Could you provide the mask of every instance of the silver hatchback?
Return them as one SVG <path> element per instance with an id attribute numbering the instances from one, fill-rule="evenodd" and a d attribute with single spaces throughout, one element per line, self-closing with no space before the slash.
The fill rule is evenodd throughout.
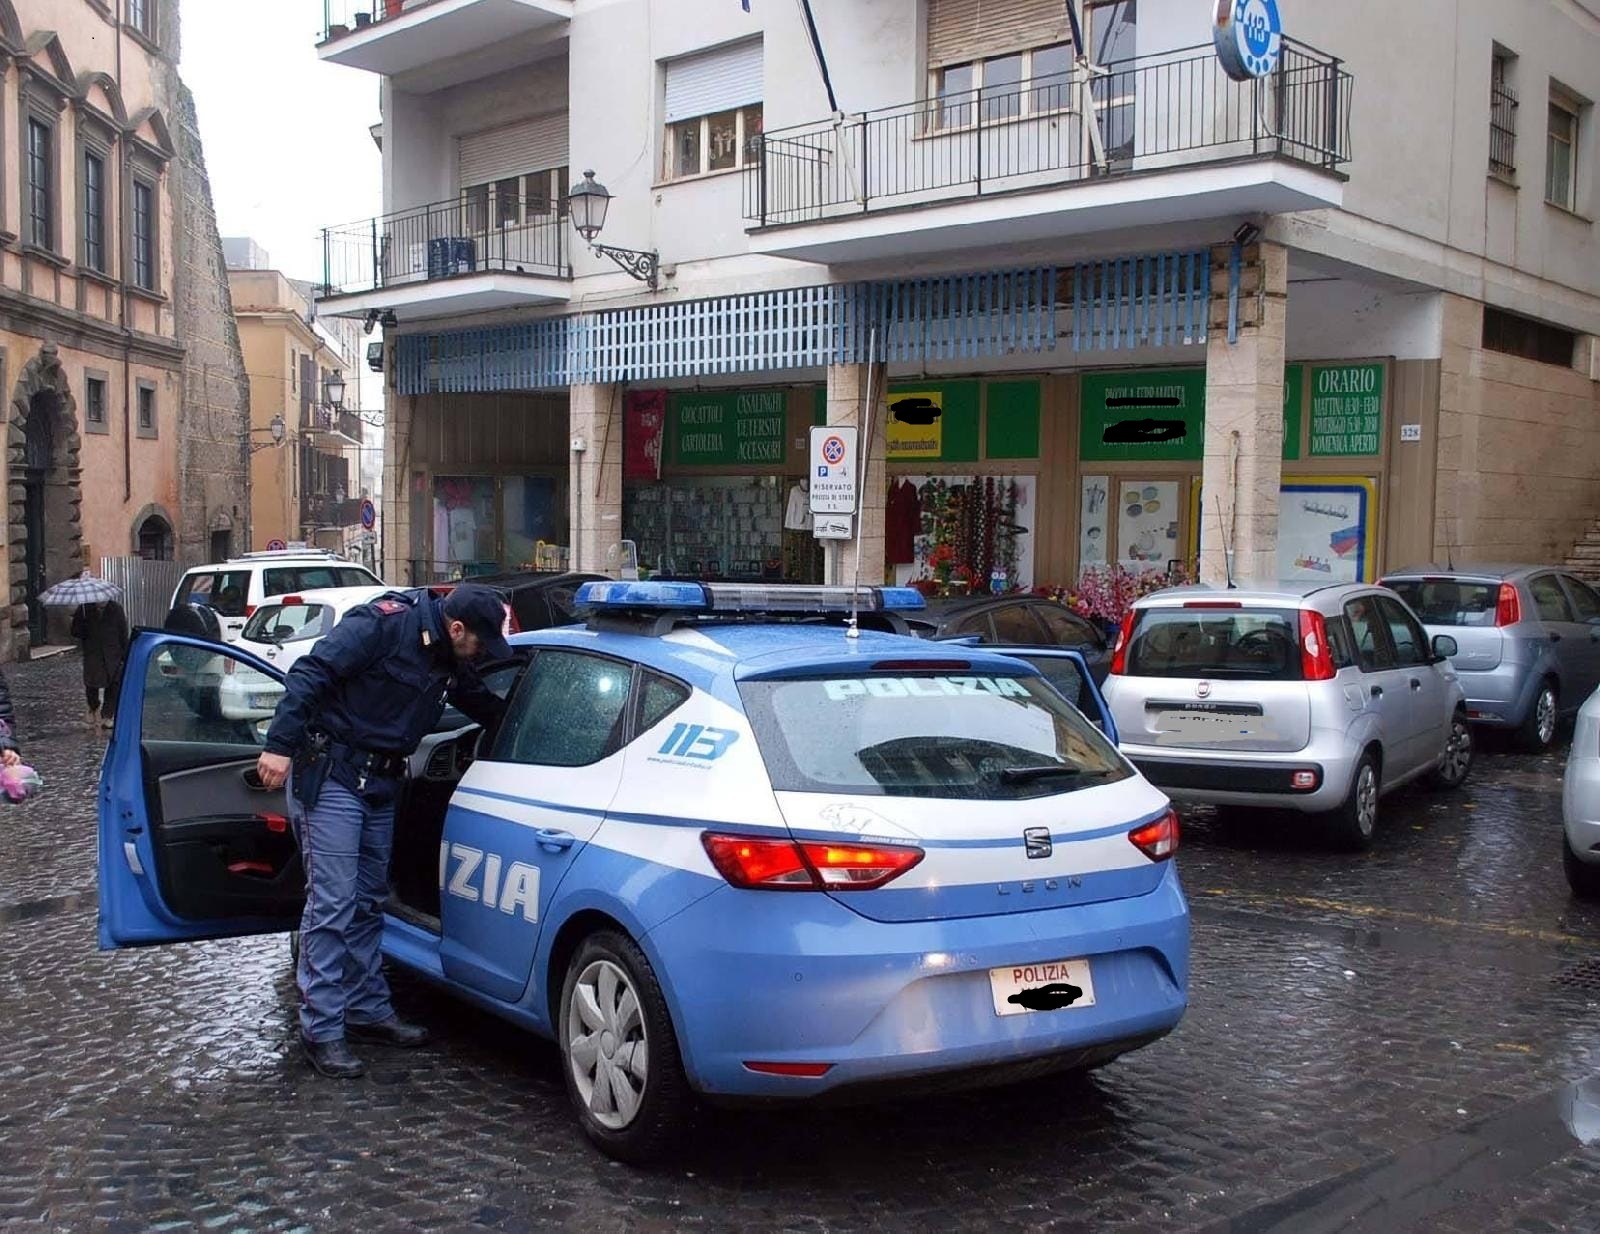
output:
<path id="1" fill-rule="evenodd" d="M 1453 661 L 1467 695 L 1468 716 L 1474 723 L 1513 730 L 1524 747 L 1537 752 L 1548 749 L 1555 742 L 1559 719 L 1575 712 L 1600 683 L 1600 594 L 1577 578 L 1553 566 L 1473 565 L 1450 568 L 1427 566 L 1392 572 L 1382 582 L 1402 596 L 1420 617 L 1431 635 L 1450 634 L 1459 646 Z"/>
<path id="2" fill-rule="evenodd" d="M 1138 602 L 1123 624 L 1104 691 L 1127 755 L 1148 779 L 1179 801 L 1276 808 L 1324 816 L 1341 843 L 1363 849 L 1373 841 L 1380 795 L 1421 777 L 1444 789 L 1459 787 L 1474 761 L 1464 692 L 1449 658 L 1459 649 L 1448 634 L 1430 639 L 1419 620 L 1394 592 L 1370 585 L 1286 585 L 1241 589 L 1185 588 L 1157 593 Z"/>

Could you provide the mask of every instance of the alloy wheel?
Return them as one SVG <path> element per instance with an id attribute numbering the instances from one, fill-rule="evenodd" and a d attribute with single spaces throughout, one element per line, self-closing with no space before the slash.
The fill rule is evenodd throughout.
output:
<path id="1" fill-rule="evenodd" d="M 1356 788 L 1356 817 L 1358 827 L 1362 835 L 1369 836 L 1375 831 L 1378 805 L 1378 790 L 1376 774 L 1371 764 L 1367 763 L 1360 768 Z"/>
<path id="2" fill-rule="evenodd" d="M 1557 711 L 1555 694 L 1548 686 L 1541 690 L 1536 703 L 1536 729 L 1538 740 L 1542 746 L 1548 746 L 1554 741 L 1557 722 Z"/>
<path id="3" fill-rule="evenodd" d="M 638 997 L 625 970 L 608 960 L 595 960 L 583 970 L 573 987 L 567 1014 L 568 1062 L 579 1096 L 593 1118 L 611 1131 L 627 1127 L 638 1114 L 648 1080 L 649 1053 L 648 1036 Z"/>
<path id="4" fill-rule="evenodd" d="M 1452 720 L 1451 734 L 1443 757 L 1441 769 L 1443 779 L 1450 785 L 1458 784 L 1464 779 L 1470 767 L 1472 751 L 1472 740 L 1469 726 L 1465 720 L 1458 717 Z"/>

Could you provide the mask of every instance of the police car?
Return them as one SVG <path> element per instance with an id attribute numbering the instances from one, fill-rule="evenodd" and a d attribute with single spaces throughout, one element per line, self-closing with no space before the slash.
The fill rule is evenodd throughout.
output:
<path id="1" fill-rule="evenodd" d="M 667 1148 L 697 1101 L 865 1096 L 883 1087 L 1013 1082 L 1101 1063 L 1170 1032 L 1186 1009 L 1189 915 L 1173 861 L 1179 827 L 1167 801 L 1117 751 L 1109 715 L 1093 726 L 1031 664 L 974 646 L 933 643 L 875 629 L 923 603 L 915 591 L 605 581 L 580 590 L 586 623 L 516 637 L 527 664 L 496 674 L 510 702 L 499 730 L 434 733 L 418 752 L 398 823 L 383 947 L 389 959 L 560 1045 L 568 1088 L 584 1130 L 608 1154 L 645 1161 Z M 198 716 L 173 694 L 156 661 L 181 635 L 145 631 L 134 641 L 99 798 L 100 944 L 107 948 L 290 930 L 300 916 L 302 882 L 282 798 L 255 779 L 259 727 Z M 278 670 L 235 647 L 224 652 L 270 678 Z"/>

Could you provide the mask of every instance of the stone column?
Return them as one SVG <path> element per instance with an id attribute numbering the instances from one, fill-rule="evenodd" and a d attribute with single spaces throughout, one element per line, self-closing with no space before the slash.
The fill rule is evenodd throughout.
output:
<path id="1" fill-rule="evenodd" d="M 882 363 L 834 365 L 827 369 L 827 424 L 865 428 L 858 438 L 866 463 L 857 528 L 860 535 L 860 582 L 867 587 L 885 582 L 885 536 L 887 422 L 886 369 Z M 849 584 L 855 577 L 856 549 L 855 542 L 830 542 L 825 553 L 825 581 L 831 584 Z M 862 426 L 870 387 L 872 404 L 869 424 Z"/>
<path id="2" fill-rule="evenodd" d="M 1209 321 L 1200 551 L 1201 581 L 1222 586 L 1228 575 L 1225 548 L 1232 550 L 1234 579 L 1259 581 L 1276 579 L 1279 499 L 1282 471 L 1284 375 L 1287 298 L 1287 250 L 1278 244 L 1262 243 L 1244 248 L 1239 301 L 1238 341 L 1229 343 L 1228 324 L 1230 245 L 1212 251 L 1212 292 Z"/>
<path id="3" fill-rule="evenodd" d="M 623 389 L 619 384 L 572 385 L 569 396 L 569 445 L 582 439 L 582 453 L 569 449 L 570 570 L 615 575 L 620 567 L 620 555 L 614 551 L 622 538 Z"/>
<path id="4" fill-rule="evenodd" d="M 411 578 L 409 565 L 412 555 L 412 478 L 406 463 L 414 422 L 416 397 L 398 394 L 392 388 L 388 391 L 383 448 L 383 486 L 380 519 L 382 546 L 381 576 L 388 585 L 400 587 L 426 581 Z M 273 464 L 279 469 L 279 502 L 286 503 L 294 487 L 285 474 L 295 463 L 291 454 L 284 461 Z M 391 345 L 386 362 L 392 364 L 393 350 Z"/>

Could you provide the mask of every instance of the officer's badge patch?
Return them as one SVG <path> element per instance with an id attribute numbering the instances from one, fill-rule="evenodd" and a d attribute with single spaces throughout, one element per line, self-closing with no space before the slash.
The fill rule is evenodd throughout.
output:
<path id="1" fill-rule="evenodd" d="M 405 612 L 408 608 L 403 602 L 392 600 L 378 600 L 374 606 L 384 615 L 393 615 Z"/>

